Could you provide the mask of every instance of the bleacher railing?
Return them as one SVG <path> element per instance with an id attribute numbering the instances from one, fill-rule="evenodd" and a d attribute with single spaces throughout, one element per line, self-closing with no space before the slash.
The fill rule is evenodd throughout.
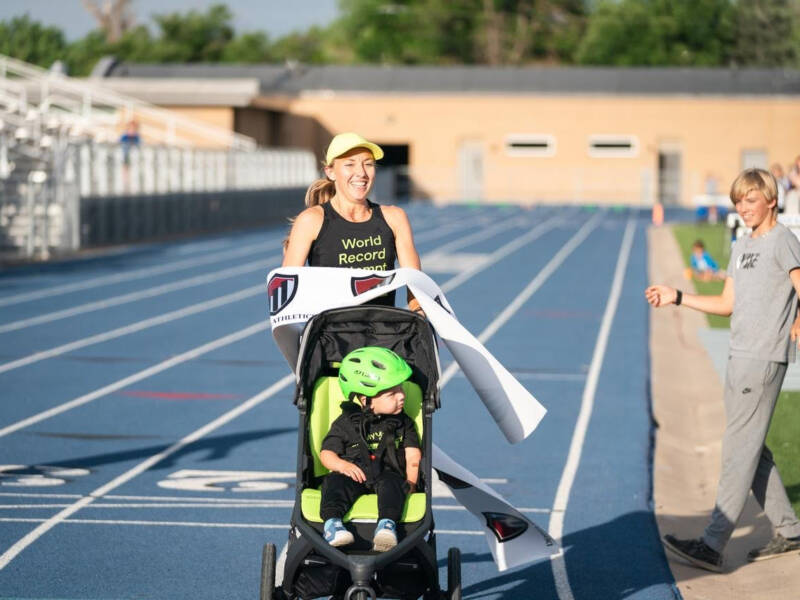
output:
<path id="1" fill-rule="evenodd" d="M 89 135 L 94 139 L 115 140 L 123 125 L 134 118 L 139 122 L 141 134 L 152 143 L 191 147 L 214 147 L 247 150 L 254 149 L 257 145 L 252 138 L 221 128 L 199 122 L 132 97 L 123 95 L 108 89 L 90 79 L 75 79 L 0 54 L 0 109 L 27 117 L 39 116 L 41 120 L 56 119 L 71 126 L 72 133 Z"/>

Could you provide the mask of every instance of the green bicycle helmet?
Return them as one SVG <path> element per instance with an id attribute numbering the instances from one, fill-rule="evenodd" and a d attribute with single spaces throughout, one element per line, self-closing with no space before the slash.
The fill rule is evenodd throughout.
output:
<path id="1" fill-rule="evenodd" d="M 362 395 L 371 398 L 390 388 L 400 384 L 411 376 L 412 370 L 405 360 L 389 349 L 373 346 L 367 346 L 355 350 L 347 354 L 342 360 L 338 376 L 341 389 L 346 399 L 352 400 L 354 394 Z"/>

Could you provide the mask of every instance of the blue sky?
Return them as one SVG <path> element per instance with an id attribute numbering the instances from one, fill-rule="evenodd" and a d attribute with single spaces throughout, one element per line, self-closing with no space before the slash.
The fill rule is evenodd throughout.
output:
<path id="1" fill-rule="evenodd" d="M 234 15 L 234 25 L 237 32 L 254 31 L 265 31 L 272 39 L 296 30 L 304 30 L 313 24 L 326 25 L 338 16 L 338 0 L 137 0 L 133 0 L 132 6 L 138 22 L 151 24 L 150 15 L 174 12 L 184 12 L 191 9 L 204 11 L 214 3 L 226 3 Z M 27 13 L 34 20 L 61 28 L 69 41 L 82 37 L 97 24 L 79 0 L 0 0 L 0 21 Z"/>

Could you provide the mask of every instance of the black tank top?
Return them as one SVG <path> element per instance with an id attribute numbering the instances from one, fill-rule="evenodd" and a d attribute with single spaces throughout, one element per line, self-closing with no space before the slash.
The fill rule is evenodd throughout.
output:
<path id="1" fill-rule="evenodd" d="M 395 268 L 396 255 L 394 234 L 384 218 L 380 205 L 367 200 L 372 213 L 369 220 L 362 222 L 351 222 L 340 216 L 329 202 L 322 204 L 324 215 L 322 226 L 310 249 L 308 260 L 309 266 L 328 267 L 357 268 L 375 270 L 389 270 Z M 376 304 L 394 306 L 395 293 L 391 292 L 370 302 Z"/>

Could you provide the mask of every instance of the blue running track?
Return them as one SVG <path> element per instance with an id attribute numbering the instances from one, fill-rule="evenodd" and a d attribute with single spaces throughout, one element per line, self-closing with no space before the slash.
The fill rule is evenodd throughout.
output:
<path id="1" fill-rule="evenodd" d="M 125 250 L 101 257 L 0 273 L 0 598 L 195 600 L 258 598 L 261 548 L 266 541 L 283 548 L 293 499 L 297 413 L 291 402 L 290 371 L 273 342 L 266 321 L 265 275 L 279 263 L 284 226 Z M 509 446 L 462 375 L 447 376 L 435 422 L 435 442 L 543 527 L 562 537 L 564 557 L 503 573 L 497 572 L 476 519 L 443 493 L 433 500 L 442 568 L 448 546 L 462 548 L 464 597 L 555 600 L 680 599 L 659 542 L 652 508 L 647 306 L 641 294 L 646 284 L 646 221 L 637 211 L 590 211 L 575 207 L 489 207 L 409 205 L 408 210 L 425 270 L 442 286 L 458 317 L 548 409 L 548 415 L 527 441 Z M 443 351 L 443 372 L 452 359 Z"/>

